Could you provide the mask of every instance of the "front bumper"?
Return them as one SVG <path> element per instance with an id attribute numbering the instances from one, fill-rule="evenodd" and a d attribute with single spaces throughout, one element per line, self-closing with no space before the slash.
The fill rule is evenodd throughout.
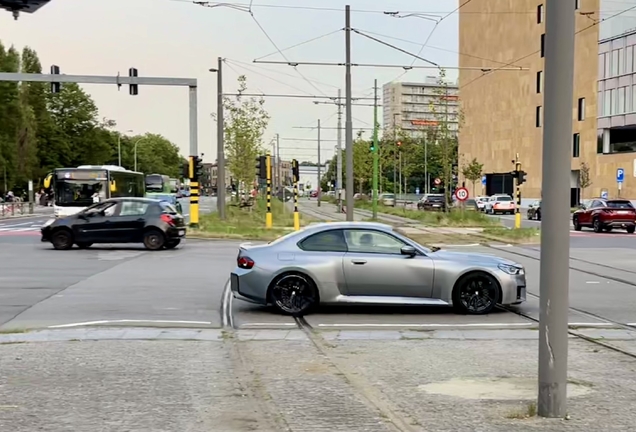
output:
<path id="1" fill-rule="evenodd" d="M 518 304 L 525 302 L 527 298 L 526 278 L 525 274 L 517 275 L 512 275 L 504 274 L 506 275 L 500 278 L 502 291 L 502 295 L 501 304 L 505 305 Z"/>

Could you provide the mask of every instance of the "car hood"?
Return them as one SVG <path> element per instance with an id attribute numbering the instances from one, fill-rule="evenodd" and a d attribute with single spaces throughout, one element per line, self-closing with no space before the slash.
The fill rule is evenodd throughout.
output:
<path id="1" fill-rule="evenodd" d="M 503 264 L 521 266 L 521 264 L 495 255 L 478 253 L 454 252 L 440 250 L 428 255 L 434 260 L 442 260 L 472 263 L 482 263 Z"/>

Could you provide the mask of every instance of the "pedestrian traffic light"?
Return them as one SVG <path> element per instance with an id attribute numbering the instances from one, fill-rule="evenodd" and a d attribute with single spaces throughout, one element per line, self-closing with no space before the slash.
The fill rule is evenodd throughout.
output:
<path id="1" fill-rule="evenodd" d="M 194 179 L 197 181 L 203 179 L 203 173 L 204 175 L 203 168 L 203 159 L 198 156 L 194 156 L 193 158 L 194 172 Z"/>
<path id="2" fill-rule="evenodd" d="M 129 94 L 132 95 L 138 95 L 138 85 L 136 84 L 130 84 L 129 87 Z M 135 68 L 129 68 L 129 77 L 138 77 L 138 70 Z"/>
<path id="3" fill-rule="evenodd" d="M 51 93 L 59 93 L 61 90 L 61 83 L 57 82 L 51 82 Z M 55 65 L 51 65 L 50 71 L 51 75 L 58 75 L 60 74 L 60 70 L 59 66 Z"/>
<path id="4" fill-rule="evenodd" d="M 299 168 L 298 161 L 295 159 L 293 159 L 292 162 L 292 170 L 293 182 L 296 183 L 299 181 Z"/>
<path id="5" fill-rule="evenodd" d="M 264 180 L 268 179 L 267 178 L 267 165 L 266 156 L 259 156 L 256 160 L 257 164 L 256 165 L 256 174 L 257 178 Z"/>

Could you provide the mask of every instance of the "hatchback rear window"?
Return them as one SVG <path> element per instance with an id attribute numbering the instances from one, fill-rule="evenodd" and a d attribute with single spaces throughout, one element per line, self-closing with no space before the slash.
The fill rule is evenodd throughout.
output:
<path id="1" fill-rule="evenodd" d="M 162 200 L 159 204 L 161 208 L 163 213 L 173 214 L 177 214 L 178 212 L 176 208 L 171 204 L 167 202 L 163 201 Z"/>
<path id="2" fill-rule="evenodd" d="M 631 209 L 634 208 L 630 201 L 608 201 L 606 205 L 610 208 L 627 209 Z"/>

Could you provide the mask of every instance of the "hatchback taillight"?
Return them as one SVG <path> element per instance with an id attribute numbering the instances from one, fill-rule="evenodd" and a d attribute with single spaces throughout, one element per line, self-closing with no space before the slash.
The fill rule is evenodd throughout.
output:
<path id="1" fill-rule="evenodd" d="M 172 216 L 168 214 L 161 214 L 161 216 L 160 217 L 162 221 L 170 225 L 171 226 L 175 226 L 174 220 Z"/>
<path id="2" fill-rule="evenodd" d="M 238 257 L 237 261 L 237 265 L 239 268 L 246 269 L 252 269 L 255 264 L 255 263 L 251 258 L 242 256 L 244 257 Z"/>

